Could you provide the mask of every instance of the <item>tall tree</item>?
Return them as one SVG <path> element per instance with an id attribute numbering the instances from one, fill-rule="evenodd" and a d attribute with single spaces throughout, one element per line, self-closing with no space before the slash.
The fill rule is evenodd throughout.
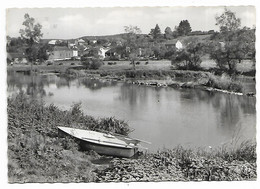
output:
<path id="1" fill-rule="evenodd" d="M 139 48 L 139 46 L 136 41 L 137 37 L 138 36 L 136 35 L 141 33 L 141 29 L 140 28 L 136 26 L 131 26 L 132 25 L 128 26 L 124 26 L 125 33 L 127 34 L 126 43 L 125 47 L 126 53 L 131 62 L 133 66 L 133 70 L 135 70 L 135 61 L 138 60 Z"/>
<path id="2" fill-rule="evenodd" d="M 31 68 L 34 60 L 35 61 L 37 59 L 38 53 L 38 45 L 43 34 L 41 32 L 42 27 L 39 23 L 35 23 L 35 19 L 31 17 L 30 17 L 28 13 L 27 12 L 24 16 L 25 22 L 24 20 L 23 24 L 25 27 L 25 29 L 20 29 L 20 32 L 22 40 L 24 40 L 24 41 L 26 45 L 25 54 L 27 58 L 27 59 L 31 64 Z"/>
<path id="3" fill-rule="evenodd" d="M 230 11 L 225 8 L 224 13 L 220 16 L 216 18 L 216 25 L 220 25 L 220 31 L 219 38 L 223 41 L 220 43 L 216 41 L 211 43 L 211 48 L 210 57 L 215 60 L 217 64 L 220 69 L 227 72 L 231 75 L 236 74 L 236 68 L 238 63 L 242 60 L 246 58 L 251 58 L 254 62 L 255 54 L 255 35 L 254 30 L 244 27 L 243 29 L 239 29 L 241 21 L 239 18 L 236 18 L 235 13 Z"/>
<path id="4" fill-rule="evenodd" d="M 241 24 L 241 19 L 236 17 L 235 13 L 231 11 L 226 8 L 225 8 L 224 12 L 219 16 L 217 16 L 215 17 L 216 21 L 216 25 L 219 25 L 220 27 L 220 32 L 226 32 L 238 30 Z"/>
<path id="5" fill-rule="evenodd" d="M 164 35 L 165 39 L 172 39 L 173 37 L 173 33 L 170 27 L 166 27 L 165 30 L 165 34 Z"/>
<path id="6" fill-rule="evenodd" d="M 178 28 L 177 26 L 177 31 L 180 36 L 185 36 L 191 32 L 192 30 L 190 24 L 188 20 L 182 20 L 179 24 Z"/>
<path id="7" fill-rule="evenodd" d="M 158 24 L 157 23 L 154 29 L 151 29 L 150 34 L 151 35 L 152 35 L 154 39 L 156 39 L 160 38 L 161 34 L 161 32 L 160 28 Z"/>

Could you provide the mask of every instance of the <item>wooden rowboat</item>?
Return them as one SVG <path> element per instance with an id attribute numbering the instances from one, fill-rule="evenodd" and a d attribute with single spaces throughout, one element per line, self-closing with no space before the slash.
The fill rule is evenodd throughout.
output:
<path id="1" fill-rule="evenodd" d="M 59 131 L 63 133 L 65 133 L 74 137 L 80 141 L 80 145 L 83 150 L 93 150 L 100 154 L 113 156 L 122 157 L 130 157 L 134 156 L 137 152 L 139 147 L 142 147 L 138 144 L 141 142 L 146 142 L 141 140 L 127 137 L 120 135 L 113 135 L 105 133 L 94 131 L 78 129 L 66 127 L 58 127 Z"/>

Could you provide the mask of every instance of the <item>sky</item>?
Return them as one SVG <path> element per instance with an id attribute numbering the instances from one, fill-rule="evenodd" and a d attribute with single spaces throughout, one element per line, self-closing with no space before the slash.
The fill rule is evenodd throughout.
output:
<path id="1" fill-rule="evenodd" d="M 42 31 L 44 39 L 65 39 L 78 38 L 84 36 L 112 35 L 124 32 L 124 27 L 129 25 L 138 26 L 144 34 L 148 34 L 157 23 L 163 33 L 165 29 L 168 25 L 173 30 L 175 26 L 178 26 L 181 20 L 188 20 L 193 31 L 199 30 L 203 31 L 207 31 L 212 29 L 216 31 L 220 28 L 215 25 L 215 16 L 223 13 L 225 7 L 218 6 L 212 7 L 192 6 L 182 7 L 123 7 L 83 8 L 10 8 L 6 10 L 6 33 L 11 37 L 19 37 L 19 29 L 23 28 L 22 24 L 24 20 L 24 14 L 27 13 L 43 26 Z M 253 27 L 256 23 L 255 12 L 255 8 L 252 6 L 232 6 L 234 7 L 226 7 L 236 13 L 236 17 L 241 18 L 241 26 Z"/>

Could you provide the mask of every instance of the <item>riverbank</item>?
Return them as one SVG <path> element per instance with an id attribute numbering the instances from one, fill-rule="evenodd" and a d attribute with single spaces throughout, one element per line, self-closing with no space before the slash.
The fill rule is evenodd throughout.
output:
<path id="1" fill-rule="evenodd" d="M 243 91 L 243 85 L 238 81 L 231 79 L 228 75 L 224 74 L 220 76 L 216 76 L 209 72 L 200 71 L 178 70 L 131 70 L 109 71 L 100 71 L 82 70 L 68 69 L 65 73 L 61 73 L 61 76 L 74 77 L 74 78 L 85 77 L 93 79 L 113 81 L 122 81 L 138 85 L 157 87 L 185 88 L 195 88 L 210 91 L 215 91 L 232 94 L 254 96 L 255 94 L 251 92 L 248 94 Z"/>
<path id="2" fill-rule="evenodd" d="M 122 182 L 145 181 L 177 181 L 222 180 L 256 180 L 256 144 L 248 142 L 243 144 L 238 148 L 233 148 L 229 149 L 225 148 L 207 151 L 185 149 L 181 147 L 154 153 L 147 153 L 131 159 L 121 158 L 111 158 L 110 164 L 97 164 L 93 162 L 103 157 L 92 151 L 80 151 L 79 147 L 75 140 L 69 137 L 61 138 L 58 135 L 57 126 L 73 126 L 79 128 L 95 130 L 96 129 L 108 130 L 127 135 L 131 131 L 128 125 L 123 121 L 118 120 L 114 118 L 105 118 L 97 119 L 83 114 L 80 108 L 80 104 L 73 105 L 69 111 L 63 111 L 53 105 L 46 106 L 43 102 L 28 98 L 25 94 L 21 93 L 17 97 L 9 97 L 7 110 L 8 114 L 8 175 L 10 183 L 37 182 Z"/>
<path id="3" fill-rule="evenodd" d="M 60 65 L 44 66 L 45 65 L 34 66 L 33 72 L 39 74 L 43 74 L 54 73 L 63 77 L 77 78 L 81 77 L 99 79 L 97 80 L 116 81 L 121 81 L 141 85 L 161 87 L 184 88 L 196 88 L 209 91 L 215 91 L 233 94 L 253 96 L 255 95 L 255 91 L 244 91 L 243 85 L 239 80 L 231 79 L 227 74 L 223 74 L 219 76 L 207 71 L 174 70 L 169 67 L 169 69 L 162 67 L 164 69 L 155 69 L 157 65 L 153 67 L 143 69 L 139 68 L 132 70 L 132 68 L 124 69 L 120 67 L 113 69 L 112 68 L 106 69 L 104 68 L 96 70 L 85 70 L 81 65 L 66 65 L 58 66 Z M 9 72 L 23 72 L 26 74 L 30 74 L 30 66 L 17 66 L 11 67 L 7 67 Z M 249 78 L 254 82 L 254 77 L 242 76 Z"/>

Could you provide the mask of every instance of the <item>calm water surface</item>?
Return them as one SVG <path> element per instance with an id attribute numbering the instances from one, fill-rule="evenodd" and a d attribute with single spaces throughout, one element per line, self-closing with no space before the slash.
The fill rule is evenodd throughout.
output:
<path id="1" fill-rule="evenodd" d="M 233 95 L 216 92 L 211 92 L 193 89 L 182 89 L 160 88 L 140 86 L 119 82 L 102 82 L 98 80 L 82 79 L 65 79 L 52 74 L 32 76 L 19 73 L 8 73 L 7 84 L 8 82 L 8 95 L 16 93 L 20 90 L 24 90 L 28 94 L 37 93 L 38 97 L 43 99 L 47 104 L 53 103 L 62 109 L 67 110 L 75 103 L 81 102 L 84 113 L 97 117 L 113 117 L 127 121 L 130 127 L 134 129 L 131 136 L 152 142 L 152 145 L 148 145 L 150 151 L 153 151 L 164 148 L 171 148 L 180 145 L 187 147 L 203 147 L 207 148 L 209 146 L 216 147 L 236 140 L 241 141 L 249 139 L 255 139 L 256 131 L 256 108 L 255 110 L 256 99 L 252 97 Z M 255 85 L 251 83 L 247 83 L 247 90 L 251 91 L 255 91 Z"/>

